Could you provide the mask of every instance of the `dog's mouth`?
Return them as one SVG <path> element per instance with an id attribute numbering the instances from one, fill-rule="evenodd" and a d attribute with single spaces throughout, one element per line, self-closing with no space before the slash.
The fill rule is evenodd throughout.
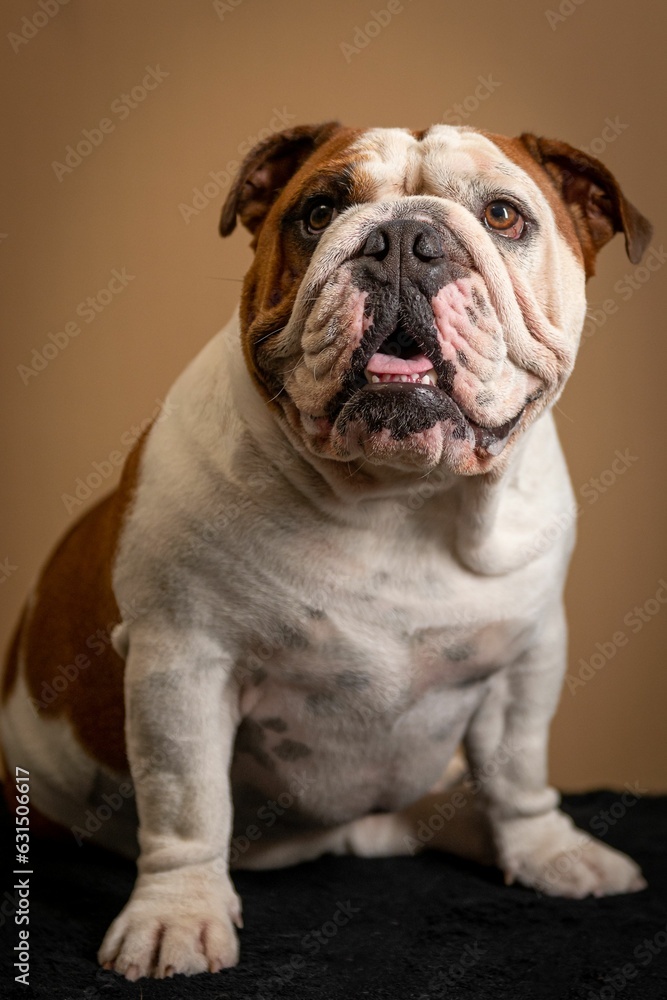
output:
<path id="1" fill-rule="evenodd" d="M 349 383 L 337 402 L 335 417 L 342 429 L 355 419 L 362 419 L 371 430 L 387 429 L 396 440 L 426 429 L 442 421 L 451 422 L 453 439 L 466 442 L 481 456 L 497 456 L 503 451 L 512 434 L 520 423 L 530 400 L 510 419 L 498 426 L 486 426 L 475 421 L 451 395 L 453 372 L 451 363 L 444 360 L 436 339 L 432 333 L 425 334 L 399 321 L 391 332 L 371 347 L 371 353 L 366 349 L 361 357 L 353 357 Z"/>
<path id="2" fill-rule="evenodd" d="M 381 344 L 377 351 L 370 358 L 364 370 L 367 383 L 374 384 L 396 382 L 437 386 L 437 374 L 430 359 L 425 354 L 422 347 L 414 337 L 399 325 Z"/>

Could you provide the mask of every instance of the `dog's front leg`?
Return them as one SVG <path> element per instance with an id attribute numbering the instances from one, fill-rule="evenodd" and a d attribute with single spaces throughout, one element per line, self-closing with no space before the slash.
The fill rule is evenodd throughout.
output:
<path id="1" fill-rule="evenodd" d="M 229 780 L 229 764 L 237 720 L 237 701 L 229 664 L 216 644 L 203 634 L 177 632 L 144 624 L 131 632 L 126 671 L 126 731 L 128 755 L 135 785 L 139 822 L 138 878 L 130 900 L 108 930 L 98 956 L 101 963 L 133 980 L 143 976 L 169 977 L 175 973 L 193 974 L 233 966 L 238 958 L 238 943 L 234 925 L 241 926 L 241 906 L 228 874 L 227 860 L 232 814 Z"/>
<path id="2" fill-rule="evenodd" d="M 579 898 L 589 895 L 604 895 L 638 891 L 646 885 L 639 868 L 631 859 L 575 827 L 570 818 L 559 810 L 559 795 L 547 782 L 547 749 L 549 725 L 558 702 L 566 661 L 566 627 L 562 608 L 558 606 L 544 624 L 535 643 L 522 658 L 495 676 L 490 692 L 471 723 L 466 739 L 466 752 L 487 808 L 500 864 L 508 882 L 515 880 L 548 894 Z"/>

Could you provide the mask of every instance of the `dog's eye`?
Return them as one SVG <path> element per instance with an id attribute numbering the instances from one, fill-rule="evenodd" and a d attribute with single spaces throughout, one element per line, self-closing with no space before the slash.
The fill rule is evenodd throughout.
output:
<path id="1" fill-rule="evenodd" d="M 332 200 L 325 197 L 319 197 L 308 204 L 304 217 L 304 220 L 307 231 L 312 234 L 319 234 L 330 225 L 338 213 Z"/>
<path id="2" fill-rule="evenodd" d="M 508 201 L 497 200 L 488 204 L 484 211 L 483 220 L 486 227 L 502 236 L 512 239 L 517 239 L 522 235 L 525 225 L 525 221 L 517 209 Z"/>

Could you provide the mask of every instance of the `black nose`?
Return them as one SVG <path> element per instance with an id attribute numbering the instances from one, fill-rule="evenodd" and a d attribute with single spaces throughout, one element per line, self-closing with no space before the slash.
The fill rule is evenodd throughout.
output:
<path id="1" fill-rule="evenodd" d="M 436 229 L 427 223 L 413 220 L 396 220 L 380 224 L 369 234 L 359 254 L 364 261 L 365 267 L 374 277 L 386 281 L 399 276 L 407 277 L 417 280 L 428 275 L 435 277 L 433 271 L 442 272 L 446 270 L 445 251 L 442 239 Z"/>

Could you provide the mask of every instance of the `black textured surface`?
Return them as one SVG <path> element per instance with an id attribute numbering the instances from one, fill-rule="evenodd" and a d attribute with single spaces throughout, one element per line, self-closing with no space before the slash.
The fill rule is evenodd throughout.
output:
<path id="1" fill-rule="evenodd" d="M 629 808 L 608 828 L 607 842 L 631 853 L 642 865 L 651 887 L 638 895 L 571 901 L 548 898 L 518 887 L 505 888 L 498 873 L 430 852 L 417 858 L 377 860 L 327 858 L 291 869 L 264 873 L 236 873 L 235 881 L 243 900 L 246 929 L 241 932 L 241 962 L 237 968 L 214 975 L 130 983 L 97 968 L 94 954 L 107 926 L 130 894 L 134 866 L 88 847 L 42 845 L 33 849 L 30 906 L 30 986 L 14 983 L 12 948 L 18 941 L 12 906 L 13 830 L 5 809 L 1 814 L 3 885 L 0 909 L 0 988 L 2 997 L 100 1000 L 198 998 L 209 1000 L 261 1000 L 265 998 L 387 998 L 403 1000 L 474 998 L 478 1000 L 591 1000 L 667 1000 L 667 798 L 646 798 Z M 565 806 L 583 828 L 601 828 L 600 811 L 620 807 L 618 794 L 601 792 L 566 798 Z M 351 913 L 345 924 L 341 904 Z"/>

